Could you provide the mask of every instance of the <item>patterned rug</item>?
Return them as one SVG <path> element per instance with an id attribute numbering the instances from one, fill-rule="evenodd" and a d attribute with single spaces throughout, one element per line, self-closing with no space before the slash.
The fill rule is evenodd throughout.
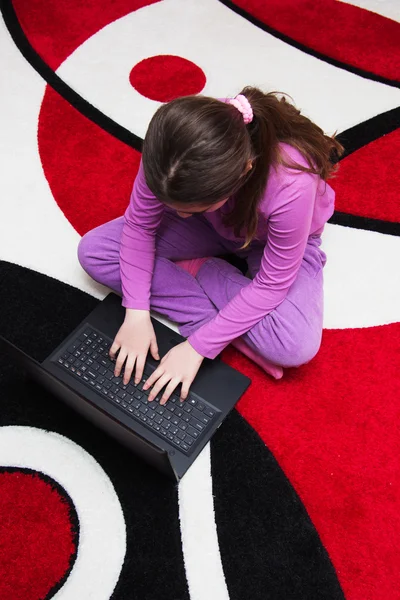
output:
<path id="1" fill-rule="evenodd" d="M 82 270 L 75 255 L 79 239 L 88 230 L 124 213 L 139 162 L 142 140 L 152 114 L 160 104 L 181 95 L 200 93 L 217 97 L 236 95 L 245 84 L 290 94 L 299 108 L 331 135 L 337 130 L 346 150 L 333 186 L 337 191 L 336 211 L 324 231 L 325 320 L 321 350 L 311 362 L 297 369 L 285 369 L 283 380 L 275 381 L 239 353 L 228 347 L 222 358 L 253 379 L 251 386 L 177 487 L 172 484 L 116 442 L 29 379 L 6 355 L 0 355 L 0 600 L 250 600 L 399 600 L 400 468 L 400 268 L 400 128 L 400 68 L 398 8 L 396 0 L 271 0 L 262 3 L 255 0 L 116 0 L 101 5 L 93 0 L 3 0 L 0 45 L 2 73 L 1 111 L 0 332 L 37 359 L 42 360 L 109 291 L 91 280 Z"/>

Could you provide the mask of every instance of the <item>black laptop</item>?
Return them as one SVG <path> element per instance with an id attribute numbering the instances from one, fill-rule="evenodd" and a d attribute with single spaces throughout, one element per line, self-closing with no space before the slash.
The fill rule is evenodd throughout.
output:
<path id="1" fill-rule="evenodd" d="M 179 387 L 164 405 L 159 405 L 160 395 L 153 402 L 148 401 L 149 390 L 143 391 L 143 384 L 158 365 L 149 353 L 141 383 L 135 385 L 133 376 L 128 385 L 124 385 L 122 375 L 116 379 L 114 375 L 115 362 L 109 358 L 109 350 L 126 314 L 119 296 L 111 292 L 52 353 L 41 364 L 4 339 L 0 338 L 6 352 L 20 362 L 32 377 L 84 416 L 103 429 L 174 481 L 179 481 L 250 384 L 249 379 L 217 358 L 212 361 L 205 359 L 192 385 L 187 399 L 182 403 L 179 398 Z M 161 358 L 173 347 L 185 339 L 165 325 L 152 318 Z"/>

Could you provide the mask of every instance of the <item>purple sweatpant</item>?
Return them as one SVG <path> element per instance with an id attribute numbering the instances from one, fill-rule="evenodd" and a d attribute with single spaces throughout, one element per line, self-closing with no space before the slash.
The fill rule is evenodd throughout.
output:
<path id="1" fill-rule="evenodd" d="M 233 253 L 246 259 L 252 278 L 258 272 L 264 246 L 258 242 L 253 243 L 245 250 L 239 250 L 240 245 L 221 237 L 201 214 L 183 220 L 173 212 L 166 212 L 157 234 L 156 257 L 151 290 L 151 308 L 178 324 L 180 332 L 186 337 L 214 317 L 250 280 L 224 259 L 212 258 L 203 264 L 195 279 L 172 261 L 208 256 L 219 256 Z M 243 336 L 247 344 L 268 360 L 284 367 L 296 367 L 308 362 L 317 354 L 321 344 L 323 320 L 323 268 L 326 262 L 326 254 L 320 249 L 321 235 L 309 236 L 303 259 L 296 279 L 290 288 L 284 301 Z M 78 247 L 78 258 L 83 269 L 94 279 L 122 295 L 119 258 L 119 247 L 124 218 L 121 216 L 90 231 L 83 236 Z"/>

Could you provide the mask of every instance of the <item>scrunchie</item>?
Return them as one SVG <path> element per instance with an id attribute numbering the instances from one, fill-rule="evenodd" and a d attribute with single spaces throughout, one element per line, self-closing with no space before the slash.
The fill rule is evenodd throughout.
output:
<path id="1" fill-rule="evenodd" d="M 253 113 L 252 108 L 247 98 L 244 95 L 240 94 L 234 98 L 228 99 L 228 103 L 234 106 L 242 113 L 243 117 L 244 123 L 247 124 L 251 122 L 253 118 Z"/>

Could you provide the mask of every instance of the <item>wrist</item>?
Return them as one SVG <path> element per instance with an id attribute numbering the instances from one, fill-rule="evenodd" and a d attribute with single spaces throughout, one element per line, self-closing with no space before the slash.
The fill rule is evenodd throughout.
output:
<path id="1" fill-rule="evenodd" d="M 141 320 L 145 320 L 150 319 L 150 314 L 149 310 L 139 309 L 129 309 L 127 308 L 125 312 L 125 321 L 130 321 L 134 320 L 136 321 Z"/>
<path id="2" fill-rule="evenodd" d="M 185 343 L 186 343 L 191 352 L 198 357 L 202 359 L 204 359 L 204 355 L 203 355 L 194 348 L 188 339 L 187 339 Z"/>

